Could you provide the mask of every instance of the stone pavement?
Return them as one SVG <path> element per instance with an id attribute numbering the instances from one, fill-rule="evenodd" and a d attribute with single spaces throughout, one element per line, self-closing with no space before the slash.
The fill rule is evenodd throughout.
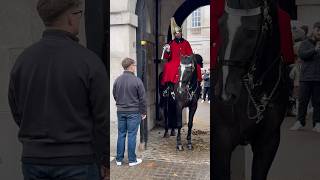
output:
<path id="1" fill-rule="evenodd" d="M 311 114 L 309 114 L 306 127 L 299 131 L 290 131 L 289 129 L 293 124 L 295 122 L 295 118 L 291 117 L 285 119 L 282 126 L 280 146 L 274 162 L 269 174 L 269 180 L 320 180 L 320 172 L 319 168 L 320 164 L 320 133 L 312 132 L 312 127 Z"/>
<path id="2" fill-rule="evenodd" d="M 135 167 L 129 167 L 126 156 L 123 166 L 117 167 L 113 156 L 111 160 L 111 180 L 133 180 L 137 179 L 141 180 L 161 179 L 185 179 L 183 180 L 192 179 L 196 179 L 203 180 L 210 179 L 210 120 L 209 122 L 210 115 L 209 104 L 205 103 L 199 103 L 199 108 L 194 119 L 194 127 L 192 133 L 193 150 L 187 150 L 186 146 L 187 126 L 184 127 L 181 132 L 182 143 L 184 146 L 184 151 L 176 151 L 176 137 L 171 136 L 170 138 L 163 138 L 164 128 L 155 128 L 149 132 L 149 140 L 147 150 L 142 151 L 140 149 L 136 156 L 144 158 L 142 164 Z"/>
<path id="3" fill-rule="evenodd" d="M 320 180 L 320 173 L 319 169 L 320 161 L 320 133 L 313 132 L 311 126 L 312 122 L 311 114 L 308 114 L 307 126 L 301 130 L 297 131 L 289 131 L 290 128 L 294 123 L 296 121 L 294 117 L 289 117 L 285 118 L 281 128 L 281 139 L 279 148 L 276 156 L 268 175 L 268 180 Z M 246 161 L 248 162 L 246 167 L 247 171 L 246 174 L 247 180 L 250 177 L 252 156 L 251 148 L 248 145 L 246 148 Z"/>

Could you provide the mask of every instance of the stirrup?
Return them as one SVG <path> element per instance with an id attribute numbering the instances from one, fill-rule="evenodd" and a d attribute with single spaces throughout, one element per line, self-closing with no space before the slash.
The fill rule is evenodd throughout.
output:
<path id="1" fill-rule="evenodd" d="M 173 90 L 171 93 L 172 98 L 175 100 L 175 94 Z"/>
<path id="2" fill-rule="evenodd" d="M 167 87 L 163 92 L 162 96 L 163 94 L 163 97 L 168 97 L 169 95 L 169 89 L 171 88 Z"/>

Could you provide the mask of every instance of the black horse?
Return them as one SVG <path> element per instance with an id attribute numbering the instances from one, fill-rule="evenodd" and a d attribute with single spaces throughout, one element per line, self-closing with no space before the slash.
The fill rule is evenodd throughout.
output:
<path id="1" fill-rule="evenodd" d="M 227 0 L 224 14 L 221 18 L 219 22 L 222 44 L 219 50 L 218 67 L 214 73 L 215 100 L 212 107 L 213 109 L 212 117 L 213 127 L 213 174 L 214 180 L 230 180 L 230 162 L 233 150 L 239 145 L 245 145 L 250 144 L 253 153 L 252 172 L 252 180 L 266 180 L 268 172 L 274 159 L 276 153 L 280 142 L 280 127 L 285 115 L 286 109 L 288 102 L 288 86 L 286 82 L 287 76 L 286 68 L 282 61 L 280 49 L 280 38 L 277 9 L 277 3 L 273 0 Z"/>
<path id="2" fill-rule="evenodd" d="M 168 107 L 173 107 L 174 103 L 174 99 L 169 97 L 169 89 L 167 89 L 168 87 L 159 83 L 159 94 L 160 100 L 159 105 L 160 115 L 160 119 L 164 121 L 165 132 L 163 137 L 165 138 L 169 138 L 168 130 L 171 128 L 171 132 L 170 136 L 174 136 L 176 135 L 175 131 L 176 125 L 176 113 L 174 108 L 170 108 Z M 159 76 L 159 79 L 162 79 L 163 73 L 162 71 Z M 169 113 L 170 115 L 170 120 L 172 121 L 169 121 Z"/>
<path id="3" fill-rule="evenodd" d="M 177 149 L 181 151 L 183 148 L 181 141 L 182 115 L 182 111 L 185 107 L 189 107 L 189 113 L 188 130 L 187 139 L 188 143 L 187 146 L 190 151 L 192 149 L 191 134 L 193 123 L 193 118 L 198 106 L 197 102 L 200 96 L 201 89 L 200 84 L 197 79 L 197 63 L 202 67 L 202 58 L 199 54 L 195 54 L 190 56 L 181 57 L 181 62 L 179 68 L 179 81 L 173 85 L 173 89 L 161 87 L 160 94 L 166 94 L 163 96 L 161 96 L 160 102 L 164 111 L 165 126 L 165 130 L 164 137 L 168 137 L 168 131 L 169 127 L 172 128 L 171 135 L 175 135 L 174 129 L 176 128 L 178 129 L 177 140 Z M 168 90 L 168 92 L 164 93 L 165 90 Z"/>

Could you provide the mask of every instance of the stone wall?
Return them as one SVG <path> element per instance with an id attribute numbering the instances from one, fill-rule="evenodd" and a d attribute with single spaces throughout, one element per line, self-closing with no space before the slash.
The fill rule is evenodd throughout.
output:
<path id="1" fill-rule="evenodd" d="M 110 0 L 110 63 L 111 67 L 110 76 L 110 91 L 112 94 L 112 86 L 115 80 L 123 71 L 121 64 L 121 60 L 126 57 L 129 57 L 137 60 L 137 44 L 138 45 L 136 33 L 138 28 L 139 20 L 136 11 L 137 0 Z M 155 54 L 156 47 L 155 40 L 155 1 L 145 0 L 144 6 L 145 14 L 145 29 L 142 30 L 143 34 L 141 39 L 147 41 L 147 45 L 138 50 L 143 51 L 146 61 L 146 70 L 145 74 L 146 78 L 146 84 L 148 103 L 148 129 L 153 128 L 156 124 L 156 119 L 155 115 L 156 107 L 156 82 L 155 80 L 157 75 L 155 69 L 154 59 L 156 59 Z M 170 19 L 178 8 L 185 0 L 177 0 L 173 1 L 169 0 L 161 0 L 159 6 L 159 32 L 160 36 L 159 41 L 159 56 L 161 56 L 162 45 L 166 42 L 166 37 L 168 32 L 168 28 L 170 24 Z M 117 125 L 116 108 L 114 99 L 110 97 L 110 123 L 111 137 L 110 141 L 111 147 L 111 156 L 115 155 L 115 147 L 117 136 Z M 161 63 L 159 66 L 159 72 L 163 71 Z"/>
<path id="2" fill-rule="evenodd" d="M 297 20 L 309 26 L 309 33 L 312 28 L 313 24 L 318 21 L 320 21 L 320 1 L 318 0 L 296 0 L 297 10 Z"/>

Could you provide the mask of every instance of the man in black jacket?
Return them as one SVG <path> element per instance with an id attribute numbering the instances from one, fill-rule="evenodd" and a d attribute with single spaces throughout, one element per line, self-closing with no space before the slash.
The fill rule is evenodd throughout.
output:
<path id="1" fill-rule="evenodd" d="M 299 100 L 297 121 L 290 130 L 296 130 L 300 129 L 305 126 L 306 122 L 305 121 L 308 105 L 310 98 L 314 108 L 313 115 L 313 127 L 314 125 L 313 131 L 320 132 L 320 21 L 314 24 L 312 36 L 301 43 L 298 54 L 302 61 L 300 76 L 300 81 Z"/>
<path id="2" fill-rule="evenodd" d="M 108 147 L 107 120 L 107 83 L 107 74 L 103 63 L 95 54 L 79 44 L 77 36 L 82 13 L 81 0 L 39 0 L 37 6 L 38 12 L 46 27 L 42 39 L 25 50 L 18 58 L 11 72 L 9 90 L 9 102 L 14 119 L 19 127 L 19 132 L 18 136 L 23 146 L 22 159 L 22 169 L 25 180 L 50 179 L 77 179 L 96 180 L 101 179 L 99 166 L 106 167 L 109 161 Z M 104 170 L 102 175 L 106 176 Z"/>
<path id="3" fill-rule="evenodd" d="M 203 79 L 204 81 L 204 85 L 203 96 L 203 100 L 200 102 L 203 103 L 206 99 L 207 94 L 208 96 L 208 98 L 207 99 L 209 104 L 211 99 L 210 98 L 210 72 L 207 72 L 205 69 L 204 72 Z"/>
<path id="4" fill-rule="evenodd" d="M 128 154 L 129 166 L 134 166 L 140 164 L 143 160 L 136 157 L 135 148 L 136 150 L 136 137 L 139 126 L 142 120 L 146 118 L 146 98 L 144 86 L 141 80 L 137 77 L 135 75 L 136 68 L 135 61 L 129 58 L 125 58 L 122 62 L 122 65 L 124 69 L 124 73 L 115 80 L 113 87 L 113 95 L 116 102 L 117 109 L 118 123 L 118 129 L 117 152 L 116 163 L 118 166 L 122 165 L 122 160 L 123 162 L 125 148 L 126 134 L 128 134 Z"/>

